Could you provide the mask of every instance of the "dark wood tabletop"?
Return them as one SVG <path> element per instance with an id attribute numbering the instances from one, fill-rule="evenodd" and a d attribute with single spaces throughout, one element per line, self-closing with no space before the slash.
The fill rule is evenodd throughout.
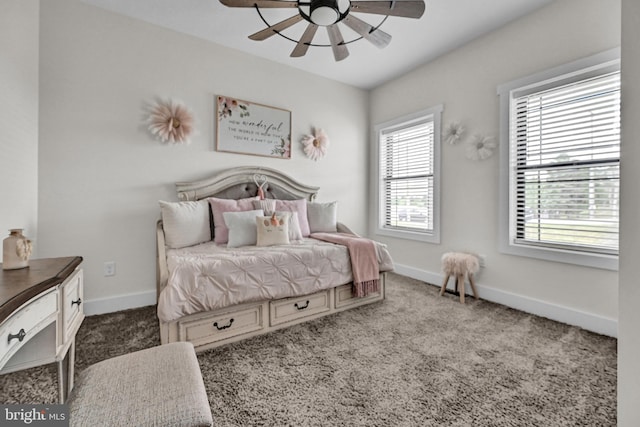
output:
<path id="1" fill-rule="evenodd" d="M 82 256 L 36 259 L 29 261 L 29 267 L 20 269 L 0 271 L 0 324 L 23 304 L 44 291 L 61 283 L 70 276 L 82 261 Z"/>

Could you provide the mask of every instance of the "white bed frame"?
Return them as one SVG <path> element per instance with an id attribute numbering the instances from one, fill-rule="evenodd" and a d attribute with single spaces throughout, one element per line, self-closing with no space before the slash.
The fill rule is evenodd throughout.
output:
<path id="1" fill-rule="evenodd" d="M 190 341 L 200 351 L 259 335 L 275 330 L 359 306 L 383 300 L 385 296 L 385 272 L 380 277 L 380 292 L 361 298 L 353 298 L 351 294 L 351 283 L 339 283 L 333 288 L 311 294 L 275 300 L 266 300 L 242 304 L 211 311 L 188 315 L 170 322 L 160 321 L 161 344 L 179 341 Z M 199 200 L 209 197 L 228 197 L 229 192 L 238 194 L 242 197 L 249 197 L 257 193 L 257 187 L 254 183 L 255 174 L 264 175 L 269 182 L 266 189 L 267 197 L 276 195 L 282 199 L 297 199 L 304 198 L 310 201 L 314 201 L 319 188 L 303 184 L 276 170 L 262 167 L 238 167 L 220 173 L 210 178 L 198 181 L 175 183 L 180 201 L 190 201 Z M 167 284 L 169 274 L 167 266 L 165 241 L 162 221 L 157 222 L 157 296 Z M 352 232 L 349 228 L 338 222 L 338 232 Z"/>

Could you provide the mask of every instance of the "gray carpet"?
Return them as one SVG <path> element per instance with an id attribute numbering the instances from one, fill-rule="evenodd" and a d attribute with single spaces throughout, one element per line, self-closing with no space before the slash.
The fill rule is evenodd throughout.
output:
<path id="1" fill-rule="evenodd" d="M 198 354 L 216 426 L 441 426 L 616 426 L 616 340 L 487 302 L 470 299 L 463 307 L 453 295 L 438 296 L 436 287 L 393 274 L 388 277 L 387 300 Z M 158 344 L 158 329 L 153 306 L 139 309 L 86 318 L 78 335 L 77 370 L 106 358 Z M 50 403 L 56 400 L 54 365 L 0 376 L 0 403 Z"/>

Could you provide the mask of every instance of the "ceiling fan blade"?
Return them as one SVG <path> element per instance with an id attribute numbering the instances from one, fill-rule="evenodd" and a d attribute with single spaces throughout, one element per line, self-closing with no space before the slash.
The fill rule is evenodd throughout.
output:
<path id="1" fill-rule="evenodd" d="M 305 55 L 314 36 L 318 28 L 319 27 L 311 22 L 307 27 L 302 36 L 298 42 L 296 46 L 289 56 L 293 57 L 301 57 Z"/>
<path id="2" fill-rule="evenodd" d="M 250 39 L 259 41 L 264 40 L 289 27 L 302 20 L 304 18 L 299 14 L 296 15 L 264 29 L 249 36 Z"/>
<path id="3" fill-rule="evenodd" d="M 425 10 L 425 4 L 423 0 L 399 0 L 387 1 L 355 0 L 351 2 L 350 10 L 353 12 L 404 17 L 411 18 L 420 18 L 423 14 Z"/>
<path id="4" fill-rule="evenodd" d="M 262 8 L 295 8 L 299 5 L 297 1 L 271 0 L 219 0 L 224 5 L 230 7 L 241 7 L 252 8 L 255 6 Z"/>
<path id="5" fill-rule="evenodd" d="M 392 38 L 389 34 L 379 29 L 375 29 L 369 24 L 352 15 L 348 15 L 341 21 L 357 33 L 377 47 L 382 48 L 386 47 L 390 42 Z"/>
<path id="6" fill-rule="evenodd" d="M 340 61 L 348 57 L 349 53 L 344 41 L 343 37 L 336 23 L 326 27 L 327 31 L 331 44 L 335 60 Z"/>

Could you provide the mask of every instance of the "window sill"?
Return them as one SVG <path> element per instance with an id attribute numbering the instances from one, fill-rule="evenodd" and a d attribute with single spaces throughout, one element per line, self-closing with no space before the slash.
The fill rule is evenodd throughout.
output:
<path id="1" fill-rule="evenodd" d="M 440 244 L 440 237 L 438 233 L 424 233 L 409 231 L 390 229 L 378 227 L 375 231 L 376 234 L 389 237 L 393 237 L 401 239 L 414 240 L 429 243 Z"/>
<path id="2" fill-rule="evenodd" d="M 614 255 L 608 255 L 549 248 L 534 247 L 523 245 L 501 243 L 499 252 L 507 254 L 526 257 L 581 266 L 617 271 L 618 269 L 618 256 Z"/>

